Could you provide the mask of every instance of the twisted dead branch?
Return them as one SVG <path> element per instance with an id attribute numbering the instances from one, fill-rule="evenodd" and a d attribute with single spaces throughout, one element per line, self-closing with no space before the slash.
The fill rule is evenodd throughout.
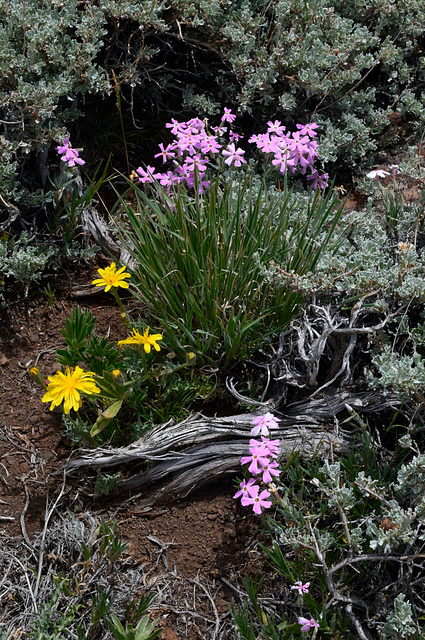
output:
<path id="1" fill-rule="evenodd" d="M 214 480 L 240 473 L 240 459 L 247 451 L 251 434 L 253 413 L 220 418 L 213 418 L 197 415 L 177 424 L 169 422 L 152 429 L 146 436 L 126 447 L 120 448 L 110 448 L 100 447 L 95 450 L 84 450 L 78 459 L 69 461 L 65 467 L 67 472 L 88 468 L 109 468 L 130 463 L 149 463 L 150 467 L 128 478 L 120 484 L 119 490 L 131 491 L 149 485 L 154 487 L 144 505 L 149 506 L 159 502 L 185 497 L 195 490 Z M 273 431 L 273 436 L 281 440 L 283 458 L 288 458 L 295 449 L 304 457 L 338 455 L 348 450 L 353 445 L 353 431 L 340 426 L 338 416 L 345 412 L 347 416 L 346 404 L 363 413 L 379 411 L 388 407 L 388 399 L 373 392 L 357 394 L 344 391 L 329 394 L 319 399 L 309 399 L 294 403 L 278 416 L 279 429 Z"/>

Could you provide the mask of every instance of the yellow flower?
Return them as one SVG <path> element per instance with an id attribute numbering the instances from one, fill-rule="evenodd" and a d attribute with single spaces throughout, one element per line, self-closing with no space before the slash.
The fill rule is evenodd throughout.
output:
<path id="1" fill-rule="evenodd" d="M 80 392 L 90 395 L 94 393 L 99 393 L 100 389 L 97 387 L 93 378 L 94 372 L 85 372 L 78 365 L 74 369 L 67 367 L 65 373 L 59 371 L 54 375 L 48 377 L 49 383 L 46 394 L 42 398 L 42 402 L 52 402 L 50 410 L 59 405 L 64 401 L 64 410 L 65 414 L 69 414 L 71 407 L 77 412 L 82 404 Z"/>
<path id="2" fill-rule="evenodd" d="M 120 377 L 121 373 L 120 369 L 114 369 L 112 372 L 113 377 L 116 378 L 116 379 Z"/>
<path id="3" fill-rule="evenodd" d="M 35 366 L 30 369 L 30 377 L 34 383 L 38 384 L 43 387 L 46 388 L 46 386 L 44 382 L 43 377 L 41 373 L 38 368 L 38 367 Z"/>
<path id="4" fill-rule="evenodd" d="M 142 336 L 137 329 L 133 328 L 132 333 L 127 339 L 118 342 L 118 346 L 120 347 L 125 344 L 136 344 L 141 346 L 143 345 L 144 350 L 146 353 L 150 353 L 152 345 L 156 351 L 160 351 L 160 348 L 156 341 L 162 340 L 163 338 L 161 334 L 157 334 L 149 335 L 149 326 L 144 332 Z"/>
<path id="5" fill-rule="evenodd" d="M 130 284 L 125 281 L 125 278 L 130 278 L 131 274 L 124 272 L 126 268 L 125 266 L 117 271 L 115 261 L 110 266 L 105 268 L 106 269 L 99 268 L 98 272 L 101 278 L 96 279 L 91 283 L 97 286 L 105 286 L 105 292 L 107 292 L 113 287 L 117 287 L 128 288 Z"/>

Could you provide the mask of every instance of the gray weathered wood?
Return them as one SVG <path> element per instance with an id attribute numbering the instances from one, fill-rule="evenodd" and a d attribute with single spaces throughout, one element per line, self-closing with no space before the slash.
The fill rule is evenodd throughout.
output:
<path id="1" fill-rule="evenodd" d="M 253 412 L 226 417 L 207 417 L 197 414 L 178 424 L 170 422 L 155 427 L 144 437 L 126 447 L 120 448 L 99 447 L 95 450 L 84 450 L 78 459 L 69 461 L 65 468 L 69 472 L 92 467 L 107 469 L 124 464 L 146 462 L 148 468 L 122 482 L 120 490 L 132 491 L 148 485 L 154 485 L 146 504 L 153 504 L 161 500 L 181 498 L 208 483 L 219 478 L 240 473 L 240 458 L 247 453 L 251 435 Z M 346 403 L 363 413 L 378 411 L 388 407 L 388 399 L 374 392 L 356 394 L 345 391 L 337 391 L 321 398 L 307 399 L 288 406 L 283 414 L 279 414 L 279 429 L 271 431 L 271 437 L 280 439 L 283 459 L 287 459 L 294 450 L 307 457 L 315 455 L 325 458 L 345 452 L 353 445 L 354 431 L 352 425 L 339 425 L 338 415 L 344 412 L 347 417 Z M 157 488 L 158 483 L 168 483 Z"/>

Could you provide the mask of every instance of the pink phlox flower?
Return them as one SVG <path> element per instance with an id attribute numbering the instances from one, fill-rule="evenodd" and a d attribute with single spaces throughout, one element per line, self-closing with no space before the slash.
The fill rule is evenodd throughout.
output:
<path id="1" fill-rule="evenodd" d="M 176 143 L 176 146 L 183 151 L 187 151 L 190 155 L 194 155 L 199 147 L 200 141 L 199 136 L 195 134 L 189 133 L 180 137 Z"/>
<path id="2" fill-rule="evenodd" d="M 242 163 L 246 163 L 246 160 L 242 157 L 245 152 L 242 148 L 235 149 L 235 143 L 230 143 L 227 148 L 222 151 L 222 155 L 227 156 L 224 162 L 230 166 L 234 161 L 234 166 L 239 167 Z"/>
<path id="3" fill-rule="evenodd" d="M 191 172 L 189 170 L 186 164 L 181 165 L 183 166 L 178 165 L 175 169 L 175 175 L 176 173 L 179 181 L 180 182 L 188 179 Z"/>
<path id="4" fill-rule="evenodd" d="M 270 452 L 271 457 L 275 458 L 281 453 L 280 448 L 280 442 L 277 438 L 276 440 L 271 440 L 263 436 L 262 437 L 262 441 L 263 443 L 267 448 Z"/>
<path id="5" fill-rule="evenodd" d="M 142 167 L 137 168 L 136 171 L 139 176 L 142 183 L 153 183 L 154 179 L 158 179 L 162 178 L 163 173 L 155 173 L 155 167 L 148 165 L 145 171 Z"/>
<path id="6" fill-rule="evenodd" d="M 286 127 L 281 124 L 281 121 L 277 120 L 273 121 L 275 122 L 269 121 L 267 123 L 268 127 L 267 131 L 270 133 L 274 133 L 277 135 L 281 135 L 286 129 Z"/>
<path id="7" fill-rule="evenodd" d="M 237 491 L 233 497 L 235 499 L 248 495 L 254 498 L 258 494 L 259 488 L 255 483 L 256 482 L 255 478 L 250 478 L 247 483 L 244 479 L 240 484 L 240 490 Z"/>
<path id="8" fill-rule="evenodd" d="M 260 134 L 253 134 L 248 140 L 249 143 L 253 143 L 257 144 L 260 139 L 261 141 L 262 135 Z"/>
<path id="9" fill-rule="evenodd" d="M 219 126 L 215 126 L 217 127 L 212 127 L 212 129 L 216 134 L 217 135 L 222 135 L 227 131 L 227 127 Z"/>
<path id="10" fill-rule="evenodd" d="M 267 484 L 271 483 L 273 480 L 272 476 L 277 477 L 282 473 L 278 468 L 278 462 L 270 462 L 267 464 L 262 466 L 261 473 L 263 474 L 262 481 Z"/>
<path id="11" fill-rule="evenodd" d="M 271 458 L 276 458 L 280 453 L 279 440 L 271 440 L 263 436 L 262 437 L 261 441 L 253 439 L 250 439 L 249 446 L 250 452 L 252 448 L 264 446 L 265 450 L 265 455 Z"/>
<path id="12" fill-rule="evenodd" d="M 65 137 L 63 141 L 63 146 L 57 146 L 57 150 L 59 155 L 66 153 L 69 147 L 69 137 Z"/>
<path id="13" fill-rule="evenodd" d="M 293 166 L 291 167 L 301 166 L 301 174 L 305 175 L 307 168 L 311 167 L 311 163 L 309 157 L 304 154 L 300 149 L 294 155 L 288 162 L 288 165 Z"/>
<path id="14" fill-rule="evenodd" d="M 163 173 L 160 179 L 160 184 L 164 186 L 169 187 L 176 183 L 179 179 L 172 171 L 168 171 L 165 173 Z"/>
<path id="15" fill-rule="evenodd" d="M 192 131 L 196 131 L 199 132 L 203 130 L 205 130 L 205 123 L 200 118 L 196 117 L 191 119 L 187 122 L 188 127 L 190 127 Z"/>
<path id="16" fill-rule="evenodd" d="M 218 142 L 214 136 L 207 136 L 203 139 L 201 147 L 201 152 L 205 154 L 210 153 L 217 153 L 218 151 L 222 146 L 222 145 L 218 143 Z"/>
<path id="17" fill-rule="evenodd" d="M 285 156 L 284 158 L 281 153 L 277 152 L 274 157 L 272 161 L 272 164 L 278 168 L 281 173 L 284 173 L 286 169 L 286 164 L 287 160 Z"/>
<path id="18" fill-rule="evenodd" d="M 61 158 L 62 161 L 67 162 L 69 167 L 75 166 L 75 164 L 81 165 L 85 165 L 85 161 L 80 158 L 79 157 L 79 153 L 77 149 L 68 148 L 65 153 Z"/>
<path id="19" fill-rule="evenodd" d="M 315 137 L 318 133 L 314 130 L 318 128 L 318 125 L 315 123 L 309 123 L 305 125 L 297 124 L 296 126 L 298 130 L 299 128 L 301 136 L 302 135 L 308 135 L 311 137 Z"/>
<path id="20" fill-rule="evenodd" d="M 163 164 L 164 163 L 168 160 L 167 159 L 175 156 L 175 154 L 172 150 L 173 146 L 169 144 L 164 148 L 163 142 L 158 145 L 160 149 L 160 152 L 154 156 L 155 158 L 160 157 L 162 157 Z"/>
<path id="21" fill-rule="evenodd" d="M 314 169 L 311 175 L 307 176 L 307 180 L 313 180 L 312 185 L 313 189 L 317 189 L 319 186 L 322 190 L 328 186 L 329 173 L 320 174 L 319 173 L 317 169 Z"/>
<path id="22" fill-rule="evenodd" d="M 313 188 L 321 187 L 319 188 L 324 189 L 328 186 L 329 173 L 318 174 L 320 173 L 316 170 L 314 170 L 312 175 L 307 177 L 308 180 L 314 180 L 312 184 Z"/>
<path id="23" fill-rule="evenodd" d="M 268 449 L 263 445 L 254 447 L 250 447 L 250 455 L 242 457 L 240 461 L 242 465 L 250 463 L 248 470 L 253 475 L 257 475 L 262 472 L 262 467 L 269 463 L 268 453 Z"/>
<path id="24" fill-rule="evenodd" d="M 178 132 L 183 130 L 187 127 L 185 122 L 180 122 L 173 118 L 172 118 L 170 123 L 166 123 L 166 128 L 171 128 L 171 133 L 176 136 Z"/>
<path id="25" fill-rule="evenodd" d="M 279 147 L 278 140 L 277 136 L 273 135 L 271 136 L 267 133 L 262 135 L 260 139 L 257 142 L 257 147 L 264 153 L 274 153 L 279 152 Z"/>
<path id="26" fill-rule="evenodd" d="M 204 173 L 207 167 L 208 159 L 204 158 L 198 154 L 186 159 L 185 164 L 190 171 L 194 171 L 196 167 L 200 173 Z"/>
<path id="27" fill-rule="evenodd" d="M 251 431 L 252 435 L 257 436 L 261 432 L 262 435 L 267 436 L 269 433 L 269 429 L 278 429 L 278 424 L 274 415 L 269 412 L 262 416 L 258 416 L 253 419 L 251 423 L 255 426 Z"/>
<path id="28" fill-rule="evenodd" d="M 235 132 L 231 131 L 229 131 L 229 135 L 231 140 L 234 141 L 238 141 L 238 140 L 243 138 L 243 136 Z"/>
<path id="29" fill-rule="evenodd" d="M 310 141 L 308 136 L 304 136 L 300 137 L 302 133 L 298 132 L 294 132 L 291 138 L 288 139 L 288 145 L 290 149 L 297 152 L 300 150 L 304 153 L 306 150 L 306 146 Z"/>
<path id="30" fill-rule="evenodd" d="M 370 172 L 366 174 L 366 177 L 372 179 L 376 179 L 383 178 L 388 175 L 390 175 L 390 173 L 386 171 L 381 169 L 377 169 Z"/>
<path id="31" fill-rule="evenodd" d="M 226 122 L 231 123 L 236 119 L 236 115 L 232 114 L 231 109 L 224 107 L 224 113 L 221 119 L 222 122 Z"/>
<path id="32" fill-rule="evenodd" d="M 252 496 L 246 496 L 241 499 L 241 505 L 246 506 L 253 505 L 253 511 L 257 514 L 261 514 L 263 508 L 270 508 L 272 504 L 270 500 L 266 500 L 270 495 L 270 491 L 264 490 L 255 496 L 251 497 Z"/>
<path id="33" fill-rule="evenodd" d="M 291 590 L 298 590 L 299 595 L 302 595 L 308 593 L 309 591 L 310 582 L 303 584 L 302 585 L 302 581 L 297 581 L 292 587 L 291 585 Z"/>
<path id="34" fill-rule="evenodd" d="M 319 628 L 319 624 L 312 618 L 309 620 L 303 617 L 298 617 L 298 622 L 301 626 L 302 624 L 301 630 L 302 632 L 306 632 L 310 630 L 312 628 Z"/>

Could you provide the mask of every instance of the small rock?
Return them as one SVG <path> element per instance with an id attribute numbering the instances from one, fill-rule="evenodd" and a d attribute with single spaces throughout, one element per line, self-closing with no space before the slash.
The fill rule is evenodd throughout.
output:
<path id="1" fill-rule="evenodd" d="M 224 531 L 232 538 L 236 538 L 236 529 L 234 525 L 234 524 L 230 523 L 226 523 L 224 527 Z"/>
<path id="2" fill-rule="evenodd" d="M 207 515 L 207 519 L 211 521 L 216 520 L 218 516 L 218 514 L 216 513 L 211 513 Z"/>
<path id="3" fill-rule="evenodd" d="M 222 577 L 222 572 L 220 569 L 216 568 L 212 568 L 209 572 L 210 577 L 214 579 L 218 579 Z"/>

